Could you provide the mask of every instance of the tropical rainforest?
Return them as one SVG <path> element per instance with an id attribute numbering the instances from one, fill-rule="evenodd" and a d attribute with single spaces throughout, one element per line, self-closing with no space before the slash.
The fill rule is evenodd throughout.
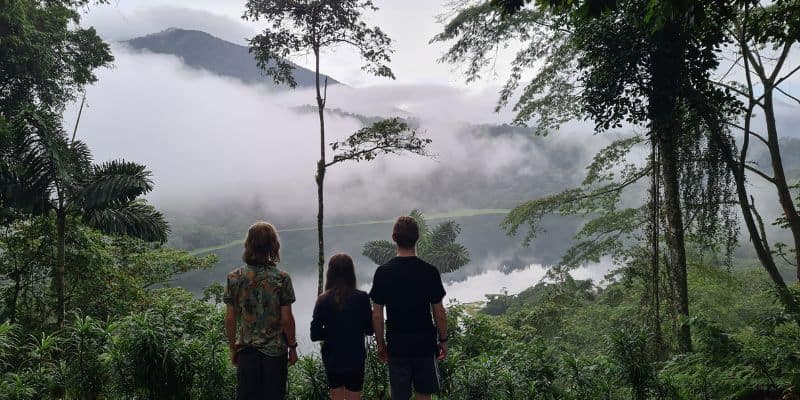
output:
<path id="1" fill-rule="evenodd" d="M 438 33 L 429 40 L 445 49 L 437 61 L 457 69 L 463 80 L 473 83 L 493 74 L 498 63 L 507 65 L 494 107 L 512 116 L 496 125 L 466 125 L 459 140 L 493 143 L 522 140 L 531 156 L 508 168 L 537 170 L 494 177 L 448 165 L 422 120 L 397 108 L 392 115 L 368 115 L 338 107 L 336 81 L 319 69 L 332 48 L 344 48 L 362 64 L 360 73 L 392 80 L 392 37 L 365 17 L 380 11 L 371 0 L 243 0 L 239 7 L 245 21 L 265 22 L 243 47 L 192 31 L 172 30 L 126 42 L 127 49 L 179 54 L 186 64 L 250 84 L 262 84 L 269 93 L 297 92 L 307 97 L 292 118 L 310 118 L 312 163 L 304 173 L 312 199 L 302 218 L 262 204 L 258 196 L 197 206 L 164 205 L 152 200 L 160 179 L 148 165 L 124 158 L 96 157 L 79 124 L 89 90 L 114 63 L 117 47 L 81 20 L 85 10 L 114 6 L 103 0 L 0 0 L 0 399 L 235 399 L 236 374 L 224 336 L 222 290 L 225 273 L 240 263 L 242 240 L 248 225 L 262 218 L 278 223 L 282 239 L 283 265 L 290 274 L 307 277 L 309 290 L 300 293 L 311 305 L 323 287 L 324 262 L 336 250 L 347 249 L 357 256 L 359 282 L 367 288 L 375 267 L 393 256 L 394 247 L 387 239 L 392 217 L 409 212 L 422 228 L 419 256 L 437 266 L 451 289 L 481 273 L 484 263 L 506 275 L 540 264 L 543 273 L 514 292 L 500 286 L 482 288 L 479 301 L 451 301 L 448 305 L 450 353 L 440 366 L 443 399 L 800 399 L 800 143 L 794 122 L 800 111 L 800 0 L 461 0 L 444 4 Z M 326 215 L 340 190 L 336 174 L 375 169 L 380 180 L 387 162 L 440 158 L 441 167 L 416 183 L 400 179 L 403 208 L 388 213 L 376 208 Z M 328 390 L 318 348 L 308 343 L 289 373 L 290 399 L 327 399 Z M 388 373 L 370 342 L 364 392 L 366 399 L 389 399 Z M 591 126 L 586 137 L 551 145 L 577 122 Z M 428 210 L 421 207 L 448 206 L 451 196 L 472 207 Z M 601 143 L 580 165 L 590 135 Z M 356 127 L 342 136 L 334 131 L 344 119 Z M 78 119 L 64 120 L 75 109 Z"/>

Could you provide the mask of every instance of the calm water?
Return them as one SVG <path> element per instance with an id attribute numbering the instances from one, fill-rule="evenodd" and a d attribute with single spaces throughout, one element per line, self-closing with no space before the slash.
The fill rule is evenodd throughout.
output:
<path id="1" fill-rule="evenodd" d="M 539 282 L 544 277 L 546 270 L 540 265 L 531 265 L 509 272 L 502 272 L 498 270 L 490 270 L 471 276 L 464 280 L 446 282 L 445 287 L 447 294 L 443 303 L 448 304 L 453 301 L 461 303 L 469 303 L 486 300 L 485 295 L 499 293 L 506 289 L 509 294 L 516 294 Z M 292 306 L 296 316 L 298 344 L 301 352 L 317 352 L 317 346 L 309 340 L 309 330 L 311 315 L 316 298 L 316 279 L 312 277 L 301 277 L 294 280 L 297 302 Z M 610 263 L 602 263 L 578 269 L 573 272 L 572 276 L 577 279 L 590 279 L 599 283 L 610 268 Z M 360 289 L 369 291 L 370 284 L 361 284 Z"/>
<path id="2" fill-rule="evenodd" d="M 522 238 L 508 236 L 499 227 L 503 215 L 485 215 L 481 216 L 454 218 L 463 228 L 458 241 L 469 249 L 471 262 L 457 271 L 443 275 L 447 294 L 445 304 L 453 301 L 468 303 L 485 300 L 485 295 L 499 293 L 506 289 L 509 294 L 515 294 L 539 282 L 546 275 L 544 266 L 556 263 L 567 247 L 579 224 L 577 220 L 565 218 L 545 220 L 543 226 L 545 230 L 529 247 L 522 246 Z M 317 281 L 316 260 L 316 231 L 281 232 L 282 261 L 279 267 L 290 273 L 294 284 L 297 301 L 294 306 L 301 352 L 314 351 L 315 347 L 309 340 L 309 325 L 316 298 Z M 345 252 L 354 256 L 359 287 L 368 291 L 376 265 L 361 255 L 363 244 L 371 240 L 390 237 L 391 224 L 367 225 L 326 229 L 326 238 L 328 253 Z M 234 246 L 216 252 L 219 263 L 212 270 L 194 271 L 180 276 L 174 283 L 199 294 L 205 286 L 213 282 L 224 283 L 227 272 L 241 264 L 241 246 Z M 610 267 L 610 263 L 601 263 L 576 270 L 573 275 L 579 279 L 590 278 L 597 282 L 601 280 Z M 435 226 L 439 221 L 430 221 L 428 225 Z"/>

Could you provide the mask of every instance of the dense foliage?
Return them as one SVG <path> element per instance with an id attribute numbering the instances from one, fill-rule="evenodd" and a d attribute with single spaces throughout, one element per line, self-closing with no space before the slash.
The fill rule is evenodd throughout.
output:
<path id="1" fill-rule="evenodd" d="M 696 315 L 690 322 L 694 330 L 695 352 L 662 360 L 649 344 L 651 332 L 638 312 L 642 293 L 646 288 L 639 280 L 621 277 L 602 287 L 564 275 L 560 280 L 540 283 L 517 295 L 492 296 L 484 308 L 478 311 L 471 305 L 453 305 L 449 308 L 451 347 L 449 356 L 440 366 L 444 389 L 440 399 L 645 399 L 700 399 L 797 398 L 800 375 L 800 329 L 788 320 L 770 290 L 770 282 L 763 272 L 751 269 L 730 273 L 716 266 L 692 261 L 689 272 L 690 295 L 696 305 Z M 292 399 L 324 399 L 324 379 L 320 360 L 310 356 L 291 372 Z M 383 366 L 370 354 L 365 398 L 388 399 Z"/>
<path id="2" fill-rule="evenodd" d="M 451 353 L 441 367 L 444 391 L 441 399 L 520 399 L 651 398 L 670 399 L 796 397 L 800 376 L 800 329 L 788 320 L 771 292 L 766 274 L 753 268 L 730 273 L 714 265 L 691 262 L 689 277 L 690 294 L 696 311 L 692 322 L 696 352 L 661 360 L 649 345 L 649 331 L 638 313 L 642 291 L 646 289 L 640 281 L 621 275 L 601 287 L 563 275 L 559 280 L 543 282 L 519 294 L 493 296 L 483 309 L 457 304 L 450 305 Z M 77 313 L 63 330 L 31 335 L 22 323 L 0 325 L 0 367 L 3 373 L 0 396 L 11 399 L 85 398 L 232 399 L 235 381 L 222 336 L 222 306 L 193 299 L 187 291 L 163 288 L 150 291 L 124 315 L 106 318 Z M 290 399 L 324 399 L 327 394 L 324 374 L 319 356 L 307 355 L 290 372 Z M 367 364 L 366 399 L 388 399 L 387 372 L 371 351 Z"/>

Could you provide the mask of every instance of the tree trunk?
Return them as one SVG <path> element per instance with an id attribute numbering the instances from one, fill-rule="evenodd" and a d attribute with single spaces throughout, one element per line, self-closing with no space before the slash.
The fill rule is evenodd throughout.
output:
<path id="1" fill-rule="evenodd" d="M 738 169 L 738 163 L 732 162 L 734 158 L 724 154 L 729 165 L 732 165 L 739 203 L 744 221 L 750 236 L 751 242 L 762 265 L 772 280 L 780 300 L 787 312 L 791 314 L 800 326 L 800 311 L 779 270 L 776 264 L 771 251 L 765 238 L 763 238 L 752 211 L 745 178 L 743 171 Z"/>
<path id="2" fill-rule="evenodd" d="M 16 316 L 17 304 L 21 287 L 21 271 L 17 270 L 11 274 L 11 277 L 14 282 L 14 286 L 12 294 L 10 298 L 7 303 L 8 310 L 8 319 L 12 324 L 16 321 Z"/>
<path id="3" fill-rule="evenodd" d="M 780 273 L 766 239 L 763 235 L 753 214 L 755 205 L 751 204 L 747 187 L 745 171 L 743 162 L 746 158 L 749 136 L 746 130 L 741 158 L 738 162 L 733 155 L 731 143 L 723 132 L 721 122 L 706 106 L 701 104 L 699 108 L 711 132 L 711 136 L 721 150 L 725 162 L 733 174 L 739 204 L 744 222 L 750 236 L 750 240 L 761 264 L 772 280 L 779 299 L 788 313 L 792 315 L 798 325 L 800 325 L 800 309 Z M 749 121 L 745 121 L 746 126 L 749 130 Z"/>
<path id="4" fill-rule="evenodd" d="M 57 256 L 54 280 L 57 301 L 56 314 L 59 328 L 63 327 L 65 316 L 65 251 L 66 229 L 66 211 L 62 205 L 56 211 Z"/>
<path id="5" fill-rule="evenodd" d="M 660 255 L 659 244 L 660 236 L 659 232 L 660 222 L 660 199 L 659 180 L 660 172 L 658 156 L 658 147 L 656 142 L 651 137 L 651 163 L 652 167 L 651 178 L 651 253 L 651 280 L 652 328 L 654 335 L 653 340 L 656 351 L 659 357 L 663 349 L 663 344 L 661 328 L 660 305 Z"/>
<path id="6" fill-rule="evenodd" d="M 318 111 L 320 131 L 320 158 L 318 162 L 316 177 L 318 204 L 317 222 L 318 244 L 318 295 L 322 293 L 324 286 L 324 275 L 323 275 L 325 259 L 324 246 L 324 234 L 323 230 L 324 222 L 324 181 L 326 169 L 325 142 L 325 129 L 324 116 L 325 98 L 323 98 L 320 86 L 320 80 L 319 61 L 320 57 L 319 48 L 314 48 L 315 64 L 315 72 L 316 98 L 318 107 Z"/>
<path id="7" fill-rule="evenodd" d="M 767 131 L 769 145 L 768 146 L 773 172 L 774 184 L 778 193 L 779 200 L 790 229 L 792 233 L 794 241 L 796 275 L 798 280 L 800 280 L 800 217 L 795 206 L 785 173 L 781 155 L 776 121 L 774 111 L 773 94 L 773 90 L 769 82 L 764 82 L 765 87 L 764 100 L 764 113 Z"/>
<path id="8" fill-rule="evenodd" d="M 652 140 L 657 140 L 664 191 L 663 206 L 667 222 L 666 237 L 672 280 L 671 285 L 675 302 L 675 313 L 685 319 L 689 316 L 686 255 L 685 249 L 683 216 L 680 199 L 680 168 L 678 155 L 680 151 L 681 124 L 678 118 L 678 98 L 681 85 L 685 80 L 683 76 L 684 44 L 685 39 L 680 32 L 680 25 L 674 21 L 667 21 L 659 31 L 654 33 L 654 40 L 649 69 L 651 73 L 652 89 L 649 98 L 649 114 Z M 689 325 L 684 320 L 679 326 L 676 335 L 678 339 L 678 351 L 691 352 L 691 338 Z"/>
<path id="9" fill-rule="evenodd" d="M 676 144 L 676 138 L 672 135 L 665 135 L 660 141 L 660 154 L 664 184 L 664 206 L 667 223 L 666 238 L 670 263 L 669 264 L 672 268 L 672 289 L 674 293 L 676 311 L 677 315 L 687 318 L 689 317 L 689 309 L 686 254 L 685 250 L 683 216 L 680 202 L 679 173 Z M 679 324 L 677 335 L 678 339 L 678 347 L 681 352 L 691 352 L 691 338 L 690 329 L 686 320 Z"/>

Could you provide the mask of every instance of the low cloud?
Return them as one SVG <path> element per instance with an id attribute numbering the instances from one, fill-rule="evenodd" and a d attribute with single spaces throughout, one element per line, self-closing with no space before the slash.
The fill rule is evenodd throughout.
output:
<path id="1" fill-rule="evenodd" d="M 312 103 L 315 95 L 309 89 L 277 92 L 185 67 L 177 57 L 135 52 L 122 45 L 114 45 L 115 68 L 99 72 L 100 81 L 87 90 L 87 103 L 77 135 L 91 146 L 97 160 L 124 158 L 146 164 L 154 173 L 157 188 L 150 198 L 159 206 L 179 210 L 231 201 L 243 204 L 261 203 L 266 211 L 304 223 L 312 222 L 316 207 L 314 177 L 318 151 L 318 124 L 315 114 L 294 112 L 295 107 Z M 329 89 L 329 107 L 366 115 L 391 116 L 395 115 L 414 116 L 422 131 L 434 141 L 430 150 L 438 155 L 435 159 L 406 155 L 388 156 L 370 163 L 340 164 L 330 169 L 326 179 L 326 203 L 331 219 L 350 220 L 356 216 L 393 216 L 417 207 L 430 212 L 462 208 L 511 207 L 535 194 L 545 194 L 578 183 L 590 158 L 611 137 L 590 135 L 591 127 L 576 123 L 547 138 L 534 138 L 523 132 L 497 133 L 497 125 L 511 116 L 492 112 L 496 94 L 491 90 L 477 94 L 447 87 L 419 85 L 413 86 L 383 86 L 355 89 L 338 85 Z M 362 126 L 355 118 L 327 115 L 327 142 L 339 141 Z M 73 108 L 65 114 L 69 127 L 78 111 Z"/>
<path id="2" fill-rule="evenodd" d="M 113 42 L 123 41 L 161 31 L 172 27 L 186 29 L 200 30 L 228 41 L 242 45 L 246 44 L 246 39 L 255 35 L 256 31 L 254 27 L 243 23 L 241 20 L 225 13 L 217 13 L 198 9 L 169 6 L 134 7 L 130 4 L 123 3 L 114 5 L 102 6 L 96 6 L 88 9 L 83 16 L 82 24 L 86 26 L 93 26 L 104 39 Z"/>

